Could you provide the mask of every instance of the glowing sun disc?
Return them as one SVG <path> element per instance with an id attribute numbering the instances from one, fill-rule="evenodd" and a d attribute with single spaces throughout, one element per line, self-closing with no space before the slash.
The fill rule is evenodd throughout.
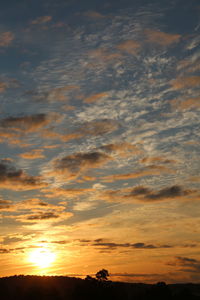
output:
<path id="1" fill-rule="evenodd" d="M 51 252 L 49 249 L 39 248 L 37 249 L 36 249 L 29 254 L 29 258 L 28 260 L 32 263 L 40 268 L 46 268 L 50 266 L 55 260 L 56 256 L 55 253 Z"/>

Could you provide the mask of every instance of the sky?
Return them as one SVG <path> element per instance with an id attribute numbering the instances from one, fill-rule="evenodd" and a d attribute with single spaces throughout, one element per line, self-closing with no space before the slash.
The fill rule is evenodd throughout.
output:
<path id="1" fill-rule="evenodd" d="M 103 267 L 109 271 L 111 280 L 119 280 L 131 282 L 200 282 L 200 191 L 199 187 L 200 121 L 200 4 L 198 0 L 151 0 L 106 0 L 19 0 L 1 1 L 0 8 L 0 215 L 0 277 L 18 274 L 92 276 Z"/>

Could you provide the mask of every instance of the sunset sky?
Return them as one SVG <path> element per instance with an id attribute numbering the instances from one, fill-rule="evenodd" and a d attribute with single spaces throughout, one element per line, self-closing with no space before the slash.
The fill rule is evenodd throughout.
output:
<path id="1" fill-rule="evenodd" d="M 2 0 L 0 7 L 0 207 L 0 277 L 18 274 L 71 275 L 79 276 L 92 275 L 102 268 L 108 269 L 111 279 L 134 282 L 200 282 L 200 191 L 199 187 L 200 153 L 200 2 L 196 0 L 55 0 Z"/>

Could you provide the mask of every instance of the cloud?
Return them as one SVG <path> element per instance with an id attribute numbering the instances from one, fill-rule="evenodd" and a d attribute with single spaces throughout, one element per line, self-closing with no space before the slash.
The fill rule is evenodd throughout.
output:
<path id="1" fill-rule="evenodd" d="M 108 144 L 104 145 L 98 148 L 102 150 L 103 150 L 108 153 L 115 153 L 121 156 L 126 157 L 130 155 L 136 154 L 135 155 L 141 154 L 142 151 L 138 148 L 138 146 L 130 144 L 131 143 L 125 142 L 120 142 L 122 143 Z"/>
<path id="2" fill-rule="evenodd" d="M 31 176 L 25 173 L 23 170 L 17 169 L 7 160 L 1 160 L 0 163 L 0 188 L 5 189 L 9 189 L 18 191 L 23 190 L 29 190 L 41 188 L 47 186 L 47 183 L 42 182 L 41 178 L 36 176 Z"/>
<path id="3" fill-rule="evenodd" d="M 94 64 L 89 64 L 90 67 L 95 67 L 97 63 L 101 63 L 101 62 L 105 63 L 109 63 L 117 59 L 117 60 L 123 56 L 120 53 L 111 51 L 109 49 L 105 48 L 98 48 L 94 50 L 93 50 L 88 53 L 90 59 L 94 60 Z"/>
<path id="4" fill-rule="evenodd" d="M 23 223 L 25 222 L 34 223 L 34 224 L 37 222 L 48 222 L 52 223 L 52 220 L 55 224 L 55 220 L 57 222 L 68 219 L 69 218 L 73 215 L 72 213 L 63 211 L 59 212 L 53 211 L 43 211 L 45 212 L 40 211 L 36 213 L 26 214 L 15 216 L 15 219 Z"/>
<path id="5" fill-rule="evenodd" d="M 94 151 L 93 152 L 83 153 L 78 153 L 74 154 L 64 157 L 61 159 L 57 159 L 54 163 L 54 169 L 55 173 L 62 175 L 66 175 L 70 177 L 76 177 L 82 172 L 83 172 L 88 169 L 92 168 L 101 167 L 110 160 L 112 159 L 111 157 L 106 154 L 100 152 Z"/>
<path id="6" fill-rule="evenodd" d="M 5 217 L 12 219 L 16 219 L 14 220 L 20 222 L 25 223 L 34 223 L 34 225 L 36 221 L 52 222 L 56 221 L 56 222 L 67 219 L 73 215 L 71 212 L 67 212 L 65 211 L 66 207 L 66 203 L 62 202 L 61 202 L 57 205 L 49 203 L 37 198 L 32 198 L 34 199 L 29 199 L 12 203 L 9 206 L 5 211 L 8 211 L 9 213 L 10 214 Z M 11 212 L 15 212 L 12 216 Z"/>
<path id="7" fill-rule="evenodd" d="M 104 119 L 106 120 L 92 121 L 81 124 L 83 125 L 73 132 L 65 135 L 59 136 L 60 139 L 65 142 L 70 140 L 83 138 L 83 137 L 88 135 L 91 136 L 97 136 L 101 135 L 108 134 L 118 129 L 119 125 L 116 121 L 112 120 Z"/>
<path id="8" fill-rule="evenodd" d="M 10 253 L 9 249 L 4 248 L 0 248 L 0 254 L 5 254 Z"/>
<path id="9" fill-rule="evenodd" d="M 179 77 L 170 81 L 170 83 L 174 89 L 178 90 L 179 89 L 186 88 L 199 87 L 200 85 L 200 76 L 195 76 L 185 77 L 181 76 L 183 77 Z"/>
<path id="10" fill-rule="evenodd" d="M 152 165 L 148 166 L 147 165 L 146 169 L 141 170 L 133 173 L 120 174 L 116 174 L 105 176 L 102 179 L 107 182 L 112 182 L 122 180 L 133 179 L 148 176 L 159 176 L 163 173 L 165 173 L 170 174 L 175 172 L 175 171 L 171 169 L 164 166 Z"/>
<path id="11" fill-rule="evenodd" d="M 34 132 L 40 129 L 50 123 L 51 119 L 52 118 L 43 113 L 39 113 L 41 114 L 36 114 L 27 116 L 17 117 L 10 117 L 0 120 L 0 126 L 1 128 L 10 129 L 17 131 Z"/>
<path id="12" fill-rule="evenodd" d="M 138 196 L 142 195 L 144 200 L 152 200 L 152 201 L 175 198 L 186 195 L 190 192 L 185 190 L 184 190 L 179 186 L 175 185 L 170 187 L 164 188 L 156 192 L 152 191 L 147 188 L 143 187 L 137 187 L 132 190 L 131 194 L 134 196 Z"/>
<path id="13" fill-rule="evenodd" d="M 7 89 L 8 85 L 6 82 L 0 82 L 0 93 L 6 92 L 4 91 Z"/>
<path id="14" fill-rule="evenodd" d="M 72 198 L 76 197 L 80 195 L 87 194 L 89 192 L 93 191 L 93 189 L 88 188 L 82 189 L 78 188 L 70 189 L 54 188 L 55 189 L 50 188 L 52 189 L 43 189 L 42 192 L 45 193 L 45 197 L 50 198 L 62 197 L 63 198 Z"/>
<path id="15" fill-rule="evenodd" d="M 122 248 L 137 249 L 148 249 L 165 248 L 170 248 L 173 246 L 169 245 L 157 245 L 141 243 L 142 242 L 134 243 L 126 242 L 128 243 L 122 243 L 108 242 L 101 238 L 98 239 L 92 240 L 79 240 L 81 243 L 86 244 L 97 247 L 102 249 L 109 250 L 114 250 L 118 248 Z"/>
<path id="16" fill-rule="evenodd" d="M 83 134 L 84 135 L 91 135 L 96 136 L 110 133 L 118 129 L 119 125 L 116 121 L 112 120 L 104 119 L 105 120 L 94 121 L 88 122 L 83 124 L 81 128 L 79 128 L 79 132 Z"/>
<path id="17" fill-rule="evenodd" d="M 84 99 L 84 102 L 90 104 L 88 103 L 93 103 L 99 101 L 99 100 L 108 96 L 108 93 L 104 92 L 100 93 L 94 94 Z"/>
<path id="18" fill-rule="evenodd" d="M 108 201 L 124 202 L 129 201 L 127 202 L 137 201 L 146 202 L 163 201 L 175 199 L 187 199 L 188 196 L 190 200 L 191 199 L 196 199 L 197 194 L 197 190 L 188 190 L 184 189 L 180 186 L 176 185 L 168 187 L 156 191 L 144 186 L 139 186 L 135 187 L 132 189 L 128 188 L 120 190 L 108 190 L 101 194 L 101 199 Z"/>
<path id="19" fill-rule="evenodd" d="M 27 220 L 43 220 L 55 218 L 59 218 L 59 214 L 57 214 L 53 212 L 40 212 L 37 214 L 32 214 L 26 217 Z"/>
<path id="20" fill-rule="evenodd" d="M 0 248 L 0 254 L 6 254 L 14 252 L 24 252 L 25 247 L 19 247 L 15 248 L 12 248 L 8 249 L 4 248 Z"/>
<path id="21" fill-rule="evenodd" d="M 14 38 L 14 34 L 13 33 L 8 31 L 9 32 L 6 32 L 0 33 L 0 47 L 8 47 L 10 45 Z"/>
<path id="22" fill-rule="evenodd" d="M 34 25 L 43 24 L 51 21 L 52 20 L 52 16 L 42 16 L 35 19 L 36 20 L 31 21 L 31 24 Z"/>
<path id="23" fill-rule="evenodd" d="M 36 150 L 31 150 L 31 151 L 19 154 L 19 156 L 25 159 L 37 159 L 44 158 L 46 157 L 42 154 L 43 150 L 39 149 L 34 149 Z"/>
<path id="24" fill-rule="evenodd" d="M 194 258 L 190 258 L 186 257 L 176 256 L 174 261 L 172 262 L 167 263 L 167 265 L 172 266 L 178 266 L 182 267 L 181 270 L 181 271 L 186 272 L 190 272 L 199 273 L 200 271 L 200 261 Z"/>
<path id="25" fill-rule="evenodd" d="M 93 246 L 104 247 L 107 249 L 114 249 L 122 247 L 128 248 L 139 249 L 148 249 L 163 248 L 161 247 L 160 247 L 150 244 L 138 243 L 133 244 L 127 243 L 118 244 L 118 243 L 98 242 L 100 243 L 94 243 Z"/>
<path id="26" fill-rule="evenodd" d="M 154 163 L 169 164 L 173 164 L 177 162 L 176 160 L 167 158 L 165 157 L 157 156 L 153 156 L 155 157 L 145 157 L 140 160 L 141 163 L 147 164 L 151 163 L 150 164 Z"/>
<path id="27" fill-rule="evenodd" d="M 10 200 L 6 200 L 0 199 L 0 211 L 8 211 L 6 210 L 10 209 L 11 205 L 12 202 Z"/>
<path id="28" fill-rule="evenodd" d="M 176 99 L 171 101 L 170 103 L 173 109 L 174 108 L 178 110 L 178 111 L 182 111 L 192 109 L 196 109 L 200 108 L 200 97 L 193 97 L 195 98 L 180 99 Z"/>
<path id="29" fill-rule="evenodd" d="M 20 238 L 16 236 L 13 236 L 9 237 L 11 236 L 7 236 L 3 238 L 3 240 L 2 244 L 7 245 L 15 243 L 24 241 L 24 238 L 23 240 L 20 236 Z"/>
<path id="30" fill-rule="evenodd" d="M 139 49 L 141 46 L 139 42 L 132 40 L 127 40 L 117 45 L 117 47 L 120 51 L 125 52 L 132 55 L 136 55 L 138 53 Z"/>
<path id="31" fill-rule="evenodd" d="M 169 46 L 174 43 L 176 43 L 180 40 L 181 36 L 182 35 L 176 34 L 171 34 L 156 30 L 148 29 L 146 29 L 145 32 L 144 32 L 147 38 L 147 41 L 153 44 L 157 44 L 161 46 Z"/>
<path id="32" fill-rule="evenodd" d="M 52 89 L 47 93 L 46 99 L 49 101 L 67 101 L 68 99 L 67 93 L 72 92 L 78 90 L 79 90 L 80 87 L 76 85 L 68 85 L 64 86 Z"/>
<path id="33" fill-rule="evenodd" d="M 106 16 L 104 16 L 100 13 L 95 11 L 89 11 L 84 13 L 85 16 L 96 20 L 97 19 L 102 19 Z"/>

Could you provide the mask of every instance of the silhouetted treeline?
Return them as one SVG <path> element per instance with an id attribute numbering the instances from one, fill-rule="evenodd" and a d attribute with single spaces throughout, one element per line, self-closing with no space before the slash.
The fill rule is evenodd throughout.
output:
<path id="1" fill-rule="evenodd" d="M 21 276 L 16 276 L 0 278 L 0 299 L 3 300 L 47 300 L 45 299 L 54 300 L 64 300 L 110 300 L 200 300 L 200 284 L 182 284 L 166 285 L 163 281 L 154 285 L 146 284 L 127 283 L 106 281 L 98 281 L 89 277 L 85 280 L 79 278 L 75 278 L 60 276 L 27 276 L 19 275 Z"/>

